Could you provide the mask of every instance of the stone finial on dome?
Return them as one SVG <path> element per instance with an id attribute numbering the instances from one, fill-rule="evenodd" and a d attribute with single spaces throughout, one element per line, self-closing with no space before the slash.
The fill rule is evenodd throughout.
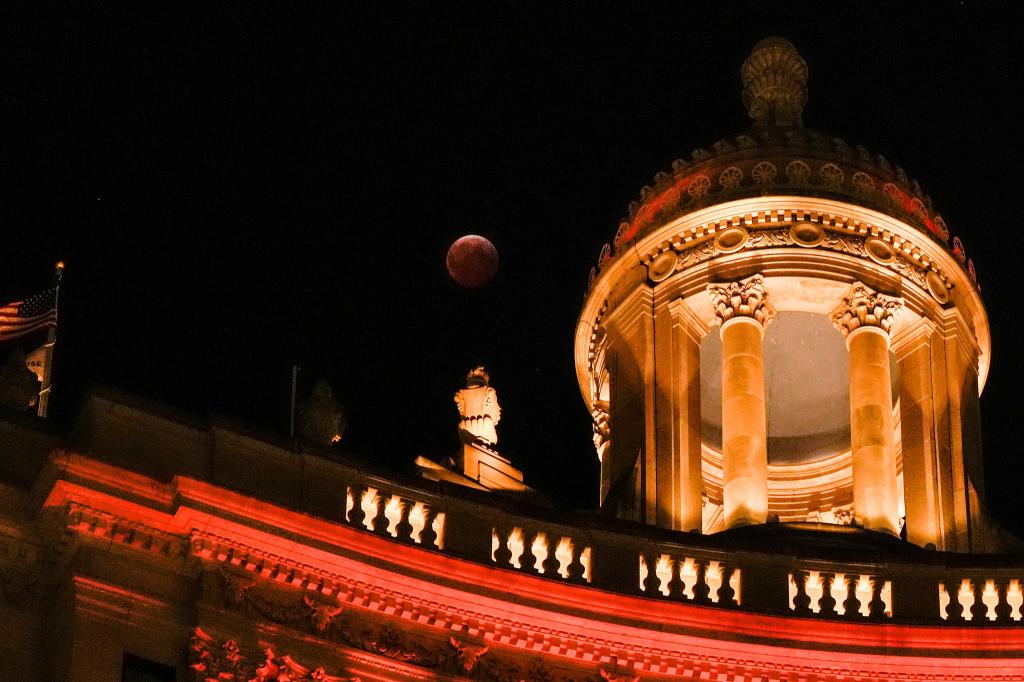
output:
<path id="1" fill-rule="evenodd" d="M 803 127 L 801 115 L 807 100 L 807 90 L 806 86 L 808 71 L 806 63 L 789 40 L 778 37 L 768 37 L 757 43 L 741 68 L 741 75 L 744 86 L 742 93 L 743 101 L 756 126 L 776 125 Z"/>

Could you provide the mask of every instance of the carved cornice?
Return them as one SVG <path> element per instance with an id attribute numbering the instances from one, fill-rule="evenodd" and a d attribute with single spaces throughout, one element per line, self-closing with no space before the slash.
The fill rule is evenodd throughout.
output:
<path id="1" fill-rule="evenodd" d="M 855 257 L 870 262 L 872 267 L 882 266 L 908 279 L 925 291 L 937 290 L 933 297 L 948 298 L 949 284 L 944 274 L 922 254 L 919 248 L 890 234 L 880 233 L 873 235 L 869 231 L 845 226 L 824 227 L 819 223 L 802 220 L 777 221 L 771 219 L 778 216 L 752 216 L 750 228 L 734 227 L 729 229 L 746 231 L 748 236 L 738 248 L 723 250 L 720 241 L 712 236 L 722 233 L 716 226 L 707 230 L 707 237 L 677 242 L 674 271 L 682 272 L 720 256 L 739 251 L 758 251 L 766 249 L 798 247 L 838 253 Z M 817 239 L 811 239 L 809 233 L 816 233 Z"/>
<path id="2" fill-rule="evenodd" d="M 722 325 L 735 318 L 742 317 L 750 318 L 765 326 L 772 320 L 776 312 L 770 301 L 764 286 L 764 277 L 759 274 L 743 280 L 708 285 L 707 290 L 712 296 L 717 322 Z"/>
<path id="3" fill-rule="evenodd" d="M 577 682 L 578 678 L 568 678 L 549 669 L 546 663 L 539 659 L 524 662 L 510 659 L 508 655 L 518 653 L 506 647 L 501 656 L 494 655 L 489 644 L 480 637 L 459 634 L 459 627 L 446 628 L 451 633 L 446 645 L 429 636 L 422 624 L 394 626 L 380 623 L 345 610 L 333 601 L 320 602 L 294 589 L 277 589 L 271 580 L 254 579 L 240 572 L 221 569 L 218 573 L 204 574 L 204 599 L 249 619 L 264 619 L 373 656 L 358 659 L 364 667 L 409 675 L 394 665 L 411 666 L 444 675 L 460 675 L 488 681 L 519 680 L 562 682 Z M 239 644 L 234 640 L 218 643 L 198 629 L 192 640 L 192 668 L 212 679 L 275 680 L 279 677 L 260 677 L 266 671 L 279 675 L 287 671 L 289 680 L 344 680 L 349 678 L 329 675 L 322 666 L 312 671 L 287 656 L 277 656 L 272 647 L 264 647 L 262 655 L 243 654 Z M 346 652 L 346 659 L 357 660 Z"/>
<path id="4" fill-rule="evenodd" d="M 943 247 L 959 261 L 975 284 L 974 267 L 958 238 L 952 238 L 944 220 L 934 209 L 930 198 L 923 194 L 917 182 L 909 180 L 901 168 L 891 166 L 882 155 L 874 157 L 863 147 L 851 147 L 841 140 L 812 130 L 758 126 L 748 133 L 716 142 L 712 150 L 696 149 L 691 160 L 676 160 L 670 173 L 660 172 L 655 175 L 653 185 L 642 188 L 639 201 L 630 204 L 628 216 L 622 220 L 611 245 L 605 245 L 597 269 L 601 269 L 658 226 L 686 213 L 708 206 L 741 198 L 768 194 L 783 195 L 835 197 L 884 212 L 911 225 Z"/>
<path id="5" fill-rule="evenodd" d="M 863 327 L 876 327 L 889 335 L 893 323 L 903 304 L 902 299 L 877 292 L 860 282 L 855 282 L 847 295 L 830 316 L 834 326 L 846 337 L 854 331 Z"/>
<path id="6" fill-rule="evenodd" d="M 397 665 L 413 656 L 423 672 L 448 672 L 430 665 L 455 665 L 457 653 L 449 650 L 449 637 L 491 648 L 476 670 L 527 670 L 532 656 L 543 656 L 550 668 L 574 668 L 589 680 L 611 657 L 630 662 L 627 668 L 641 675 L 692 676 L 692 672 L 762 674 L 766 667 L 783 676 L 802 670 L 831 680 L 860 669 L 856 656 L 883 645 L 896 653 L 880 664 L 911 671 L 923 649 L 953 658 L 980 652 L 969 661 L 975 671 L 989 659 L 1020 657 L 1019 637 L 1002 625 L 987 631 L 950 624 L 942 628 L 846 626 L 830 624 L 828 646 L 835 658 L 819 663 L 801 653 L 824 643 L 804 619 L 673 604 L 522 575 L 452 556 L 439 560 L 437 554 L 255 500 L 212 486 L 204 486 L 209 511 L 198 510 L 190 493 L 180 493 L 182 506 L 160 512 L 99 493 L 88 499 L 125 515 L 137 514 L 154 525 L 167 518 L 168 527 L 191 528 L 192 552 L 204 561 L 190 561 L 189 566 L 222 567 L 231 577 L 221 585 L 204 575 L 203 612 L 240 623 L 267 623 L 260 632 L 299 631 L 302 641 L 336 641 L 369 660 Z M 119 588 L 122 601 L 134 614 L 136 594 Z M 181 478 L 173 485 L 186 492 L 200 484 Z M 215 604 L 207 600 L 207 585 L 224 596 Z M 480 673 L 483 680 L 498 679 L 497 675 Z M 531 674 L 511 679 L 545 679 Z M 219 528 L 219 538 L 204 529 Z M 660 634 L 652 645 L 650 631 Z M 869 677 L 857 671 L 847 677 Z M 899 671 L 900 679 L 915 678 Z M 546 673 L 559 680 L 557 670 Z M 384 632 L 385 625 L 399 634 Z"/>
<path id="7" fill-rule="evenodd" d="M 66 529 L 83 537 L 100 538 L 110 542 L 165 557 L 174 558 L 184 556 L 187 552 L 188 543 L 180 536 L 162 531 L 133 520 L 104 511 L 98 510 L 77 502 L 69 502 L 67 506 Z"/>

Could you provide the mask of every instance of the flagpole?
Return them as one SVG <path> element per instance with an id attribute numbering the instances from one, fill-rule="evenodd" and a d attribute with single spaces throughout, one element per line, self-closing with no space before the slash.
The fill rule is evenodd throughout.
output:
<path id="1" fill-rule="evenodd" d="M 54 324 L 49 328 L 47 340 L 45 346 L 45 356 L 41 389 L 39 394 L 37 415 L 43 418 L 47 417 L 49 399 L 52 388 L 52 376 L 53 354 L 56 341 L 56 333 L 59 316 L 59 295 L 64 266 L 63 260 L 55 264 L 54 283 L 55 290 L 54 297 Z"/>

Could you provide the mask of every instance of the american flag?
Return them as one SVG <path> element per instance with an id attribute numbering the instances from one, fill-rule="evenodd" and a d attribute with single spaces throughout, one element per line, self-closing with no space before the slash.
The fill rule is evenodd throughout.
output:
<path id="1" fill-rule="evenodd" d="M 56 288 L 50 288 L 23 301 L 17 301 L 9 303 L 0 307 L 0 342 L 15 339 L 45 328 L 55 326 L 57 322 L 56 297 Z"/>

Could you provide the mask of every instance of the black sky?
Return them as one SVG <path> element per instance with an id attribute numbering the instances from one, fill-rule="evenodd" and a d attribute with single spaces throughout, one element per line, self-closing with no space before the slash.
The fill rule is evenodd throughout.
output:
<path id="1" fill-rule="evenodd" d="M 994 509 L 1007 525 L 1024 533 L 1021 387 L 1024 377 L 1020 263 L 1020 107 L 1011 102 L 1022 81 L 1021 20 L 1006 5 L 971 3 L 623 3 L 609 7 L 591 3 L 329 3 L 317 8 L 225 2 L 196 4 L 108 3 L 5 4 L 2 23 L 3 249 L 0 296 L 12 299 L 44 286 L 55 259 L 66 259 L 56 411 L 65 420 L 92 382 L 119 387 L 202 415 L 225 415 L 275 432 L 287 429 L 289 365 L 303 365 L 303 392 L 325 375 L 350 410 L 344 448 L 370 459 L 403 467 L 418 453 L 441 458 L 456 448 L 451 395 L 472 363 L 486 363 L 503 404 L 502 447 L 537 486 L 578 505 L 595 503 L 597 470 L 588 417 L 575 384 L 571 341 L 589 269 L 638 190 L 674 159 L 749 126 L 739 95 L 739 67 L 756 40 L 775 33 L 792 39 L 811 67 L 806 124 L 884 154 L 920 181 L 975 261 L 992 322 L 994 363 L 982 404 L 988 478 Z M 461 291 L 446 275 L 443 258 L 450 241 L 464 233 L 484 234 L 502 255 L 498 278 L 482 292 Z"/>

